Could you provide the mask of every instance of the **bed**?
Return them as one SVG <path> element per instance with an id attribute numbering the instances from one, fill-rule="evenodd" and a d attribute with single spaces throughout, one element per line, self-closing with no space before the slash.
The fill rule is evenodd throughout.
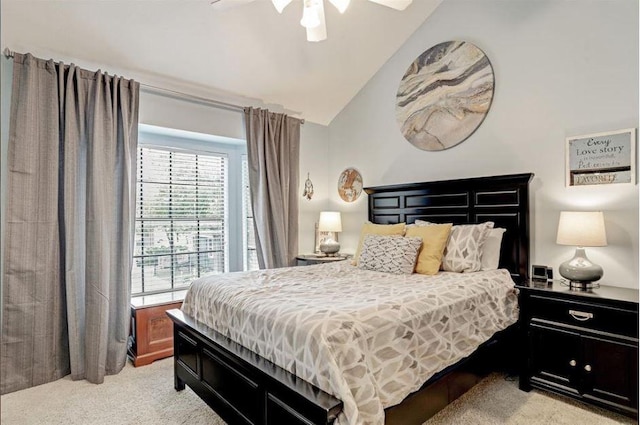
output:
<path id="1" fill-rule="evenodd" d="M 460 224 L 490 221 L 505 229 L 500 258 L 500 270 L 466 274 L 464 284 L 455 283 L 454 277 L 442 272 L 437 279 L 420 276 L 391 277 L 357 269 L 346 262 L 281 270 L 230 274 L 219 277 L 214 290 L 205 282 L 194 284 L 187 295 L 201 301 L 185 300 L 186 308 L 168 312 L 174 323 L 175 389 L 182 390 L 187 384 L 229 424 L 376 424 L 387 423 L 419 424 L 478 381 L 465 370 L 474 363 L 484 367 L 483 356 L 498 344 L 515 321 L 515 313 L 485 290 L 489 282 L 496 282 L 498 292 L 526 278 L 528 269 L 529 201 L 528 184 L 533 174 L 512 175 L 367 188 L 370 221 L 381 224 L 412 223 L 416 220 Z M 431 345 L 441 345 L 439 352 L 428 353 L 418 346 L 404 347 L 412 335 L 446 324 L 448 335 L 478 321 L 470 335 L 479 340 L 469 346 L 468 338 L 441 340 L 436 336 Z M 433 322 L 407 326 L 392 340 L 380 330 L 388 329 L 386 321 L 408 323 L 416 312 L 432 315 Z M 368 283 L 360 300 L 351 300 L 347 281 L 340 277 L 357 273 L 358 281 Z M 435 290 L 447 301 L 448 313 L 432 312 L 428 299 Z M 470 318 L 482 303 L 494 304 L 497 313 Z M 475 292 L 456 305 L 456 297 L 449 296 L 463 287 Z M 394 370 L 388 382 L 369 378 L 381 370 Z M 348 314 L 351 303 L 359 304 L 356 320 Z M 304 288 L 312 293 L 300 302 L 295 294 Z M 369 344 L 373 339 L 384 339 L 388 343 L 382 347 Z M 425 368 L 420 356 L 437 359 Z M 387 312 L 383 315 L 372 314 L 384 304 Z M 215 316 L 206 312 L 212 306 L 217 310 Z M 397 280 L 378 284 L 376 279 Z M 212 290 L 215 296 L 198 296 Z M 314 315 L 323 316 L 321 321 L 314 321 Z M 241 316 L 240 310 L 254 317 Z"/>

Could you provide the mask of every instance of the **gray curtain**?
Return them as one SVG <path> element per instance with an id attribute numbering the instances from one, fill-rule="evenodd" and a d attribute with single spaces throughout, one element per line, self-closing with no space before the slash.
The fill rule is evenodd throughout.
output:
<path id="1" fill-rule="evenodd" d="M 129 326 L 130 280 L 132 262 L 139 83 L 37 58 L 16 54 L 14 58 L 12 97 L 9 137 L 5 251 L 3 278 L 3 300 L 1 392 L 5 393 L 55 380 L 70 373 L 73 379 L 85 379 L 100 384 L 106 375 L 119 372 L 125 365 Z"/>
<path id="2" fill-rule="evenodd" d="M 251 198 L 253 212 L 258 262 L 261 269 L 292 266 L 298 252 L 298 200 L 300 128 L 301 121 L 283 114 L 273 113 L 263 109 L 245 108 L 245 118 Z"/>

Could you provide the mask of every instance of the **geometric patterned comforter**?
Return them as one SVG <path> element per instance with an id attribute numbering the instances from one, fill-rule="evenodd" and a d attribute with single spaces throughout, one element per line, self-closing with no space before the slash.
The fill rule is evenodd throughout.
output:
<path id="1" fill-rule="evenodd" d="M 441 272 L 434 276 L 420 275 L 395 275 L 359 269 L 343 261 L 328 264 L 233 273 L 203 277 L 192 283 L 181 308 L 185 313 L 292 373 L 342 400 L 345 408 L 337 421 L 338 425 L 384 425 L 384 409 L 399 403 L 437 372 L 469 355 L 482 343 L 517 320 L 517 300 L 512 279 L 506 270 L 459 273 Z"/>

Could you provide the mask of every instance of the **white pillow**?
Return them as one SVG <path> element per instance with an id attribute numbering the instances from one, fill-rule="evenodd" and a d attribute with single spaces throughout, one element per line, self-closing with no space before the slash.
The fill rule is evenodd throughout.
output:
<path id="1" fill-rule="evenodd" d="M 501 228 L 495 228 L 490 230 L 485 240 L 482 248 L 481 263 L 481 270 L 495 270 L 498 268 L 499 264 L 501 249 L 501 244 L 505 230 L 507 229 Z"/>
<path id="2" fill-rule="evenodd" d="M 414 270 L 416 261 L 422 242 L 422 237 L 405 237 L 397 235 L 387 236 L 383 235 L 367 234 L 363 240 L 362 249 L 357 264 L 358 268 L 396 274 L 412 274 Z"/>

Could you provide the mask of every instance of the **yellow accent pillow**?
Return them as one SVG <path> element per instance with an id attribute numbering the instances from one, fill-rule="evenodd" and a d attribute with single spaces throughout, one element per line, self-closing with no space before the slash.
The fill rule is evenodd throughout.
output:
<path id="1" fill-rule="evenodd" d="M 414 237 L 418 236 L 423 239 L 423 243 L 417 259 L 415 270 L 418 274 L 433 275 L 438 273 L 443 258 L 443 254 L 452 228 L 452 223 L 446 224 L 435 224 L 427 226 L 416 226 L 408 227 L 405 236 L 408 237 Z"/>
<path id="2" fill-rule="evenodd" d="M 384 236 L 397 235 L 403 236 L 405 232 L 405 223 L 391 224 L 376 224 L 369 222 L 365 222 L 362 227 L 359 241 L 357 249 L 355 254 L 353 264 L 356 265 L 358 264 L 358 260 L 361 252 L 364 239 L 366 234 L 386 235 Z"/>

